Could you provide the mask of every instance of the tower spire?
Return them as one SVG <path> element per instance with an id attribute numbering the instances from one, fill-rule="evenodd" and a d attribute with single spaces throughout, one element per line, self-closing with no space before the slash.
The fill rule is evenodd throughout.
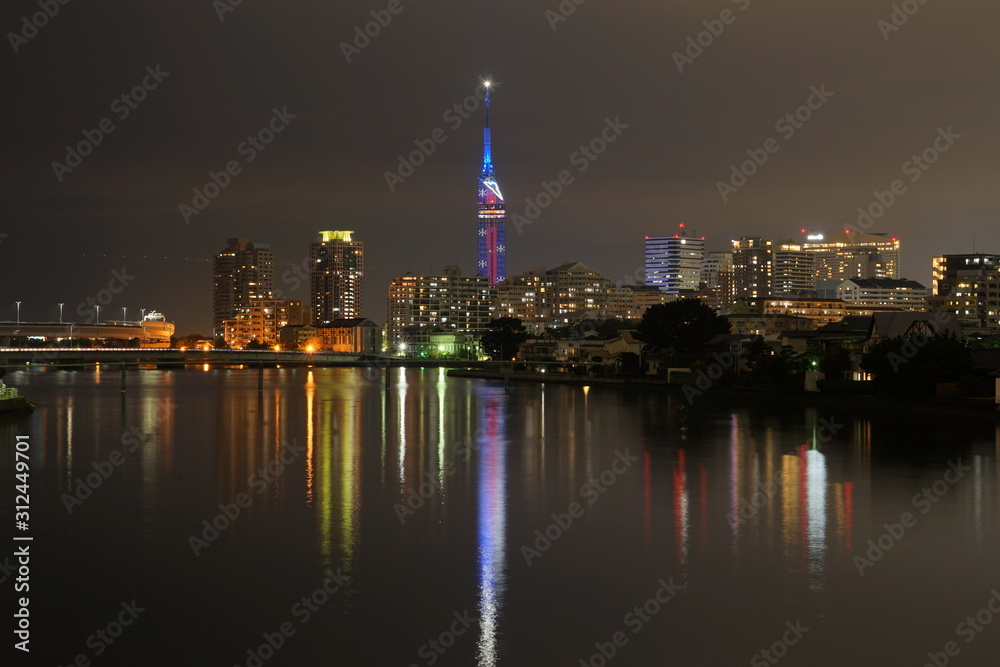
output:
<path id="1" fill-rule="evenodd" d="M 490 176 L 494 174 L 491 150 L 491 133 L 489 123 L 490 91 L 491 83 L 489 80 L 483 82 L 485 89 L 485 116 L 484 139 L 482 176 Z"/>

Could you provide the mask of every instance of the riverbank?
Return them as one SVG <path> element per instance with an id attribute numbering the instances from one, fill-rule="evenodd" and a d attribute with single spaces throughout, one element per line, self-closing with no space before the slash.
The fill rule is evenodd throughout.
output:
<path id="1" fill-rule="evenodd" d="M 703 391 L 691 384 L 667 383 L 658 378 L 602 378 L 556 373 L 534 373 L 509 371 L 508 376 L 509 382 L 522 382 L 564 384 L 581 386 L 649 390 L 685 395 L 685 387 L 689 388 L 687 394 L 692 405 L 705 398 L 713 397 L 717 399 L 757 405 L 778 402 L 862 413 L 885 413 L 890 412 L 923 413 L 931 412 L 941 416 L 977 417 L 1000 420 L 1000 406 L 991 398 L 926 397 L 920 398 L 900 398 L 876 395 L 833 394 L 818 392 L 791 392 L 762 387 L 711 386 Z M 449 377 L 469 378 L 504 381 L 504 372 L 473 369 L 455 369 L 448 372 Z"/>

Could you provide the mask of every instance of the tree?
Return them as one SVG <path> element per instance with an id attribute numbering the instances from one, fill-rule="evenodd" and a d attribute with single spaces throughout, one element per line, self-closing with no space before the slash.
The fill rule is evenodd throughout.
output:
<path id="1" fill-rule="evenodd" d="M 684 299 L 676 302 L 654 305 L 646 310 L 637 328 L 637 337 L 654 351 L 666 351 L 672 349 L 677 352 L 692 354 L 700 353 L 707 342 L 716 335 L 730 333 L 730 325 L 727 319 L 697 299 Z"/>
<path id="2" fill-rule="evenodd" d="M 875 345 L 863 356 L 861 366 L 864 370 L 872 375 L 875 388 L 881 392 L 905 396 L 934 395 L 937 383 L 955 382 L 972 371 L 973 363 L 970 353 L 963 342 L 951 336 L 926 336 L 921 335 L 910 338 L 894 338 L 881 341 Z"/>
<path id="3" fill-rule="evenodd" d="M 827 379 L 843 379 L 845 374 L 850 371 L 851 365 L 851 352 L 845 348 L 838 347 L 827 349 L 819 364 L 819 369 Z"/>
<path id="4" fill-rule="evenodd" d="M 515 355 L 520 344 L 529 338 L 520 319 L 516 318 L 505 317 L 489 321 L 488 330 L 480 337 L 480 343 L 483 349 L 492 360 L 504 360 L 509 359 Z"/>
<path id="5" fill-rule="evenodd" d="M 247 350 L 269 350 L 268 346 L 258 340 L 255 338 L 248 342 L 245 348 Z"/>

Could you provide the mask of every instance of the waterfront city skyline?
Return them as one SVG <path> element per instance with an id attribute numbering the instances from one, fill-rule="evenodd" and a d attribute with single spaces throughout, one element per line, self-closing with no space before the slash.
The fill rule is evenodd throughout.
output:
<path id="1" fill-rule="evenodd" d="M 112 18 L 68 5 L 16 49 L 7 39 L 6 120 L 17 130 L 2 149 L 12 172 L 4 181 L 0 252 L 0 319 L 15 319 L 15 300 L 26 318 L 57 320 L 60 301 L 70 310 L 105 287 L 116 270 L 136 277 L 110 308 L 158 309 L 178 324 L 178 333 L 209 333 L 211 326 L 211 258 L 226 238 L 237 236 L 272 245 L 285 270 L 306 256 L 305 245 L 321 229 L 352 229 L 367 242 L 364 291 L 379 296 L 400 272 L 435 273 L 445 265 L 476 266 L 468 174 L 480 164 L 483 109 L 476 85 L 487 75 L 495 80 L 504 112 L 490 120 L 499 138 L 493 158 L 502 165 L 508 212 L 508 275 L 576 259 L 617 280 L 641 266 L 643 237 L 668 234 L 684 221 L 716 251 L 745 234 L 781 239 L 802 228 L 834 230 L 858 221 L 858 207 L 878 210 L 877 192 L 890 206 L 866 231 L 886 231 L 905 240 L 901 276 L 930 285 L 931 258 L 944 254 L 999 251 L 991 108 L 996 106 L 991 40 L 981 7 L 963 2 L 923 7 L 896 30 L 884 28 L 893 7 L 851 0 L 836 7 L 766 6 L 740 0 L 717 37 L 720 5 L 702 2 L 674 8 L 642 3 L 628 16 L 600 3 L 585 3 L 568 15 L 527 2 L 484 8 L 454 3 L 432 14 L 409 4 L 363 48 L 346 48 L 379 8 L 363 6 L 238 7 L 221 15 L 210 5 L 166 9 L 121 5 Z M 529 225 L 514 223 L 564 171 L 572 181 Z M 0 25 L 18 35 L 37 5 L 17 2 L 0 11 Z M 88 136 L 101 139 L 77 165 L 65 146 L 78 147 Z M 743 185 L 733 171 L 755 157 L 759 163 Z M 376 296 L 365 316 L 384 322 L 384 300 Z M 609 141 L 598 156 L 588 148 L 604 132 Z M 404 165 L 420 146 L 427 147 L 420 166 Z M 215 197 L 198 202 L 196 193 L 217 189 Z M 136 29 L 153 35 L 139 42 L 129 37 Z M 52 265 L 69 279 L 52 280 Z"/>

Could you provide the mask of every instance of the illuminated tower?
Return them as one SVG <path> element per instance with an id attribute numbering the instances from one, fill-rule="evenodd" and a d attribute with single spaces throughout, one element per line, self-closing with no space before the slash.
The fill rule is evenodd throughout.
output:
<path id="1" fill-rule="evenodd" d="M 484 130 L 483 166 L 479 179 L 478 200 L 478 274 L 488 277 L 490 287 L 494 287 L 506 278 L 506 264 L 505 260 L 506 246 L 506 213 L 504 200 L 495 178 L 491 152 L 491 139 L 489 123 L 490 82 L 484 82 L 486 93 L 485 101 L 486 123 Z"/>

